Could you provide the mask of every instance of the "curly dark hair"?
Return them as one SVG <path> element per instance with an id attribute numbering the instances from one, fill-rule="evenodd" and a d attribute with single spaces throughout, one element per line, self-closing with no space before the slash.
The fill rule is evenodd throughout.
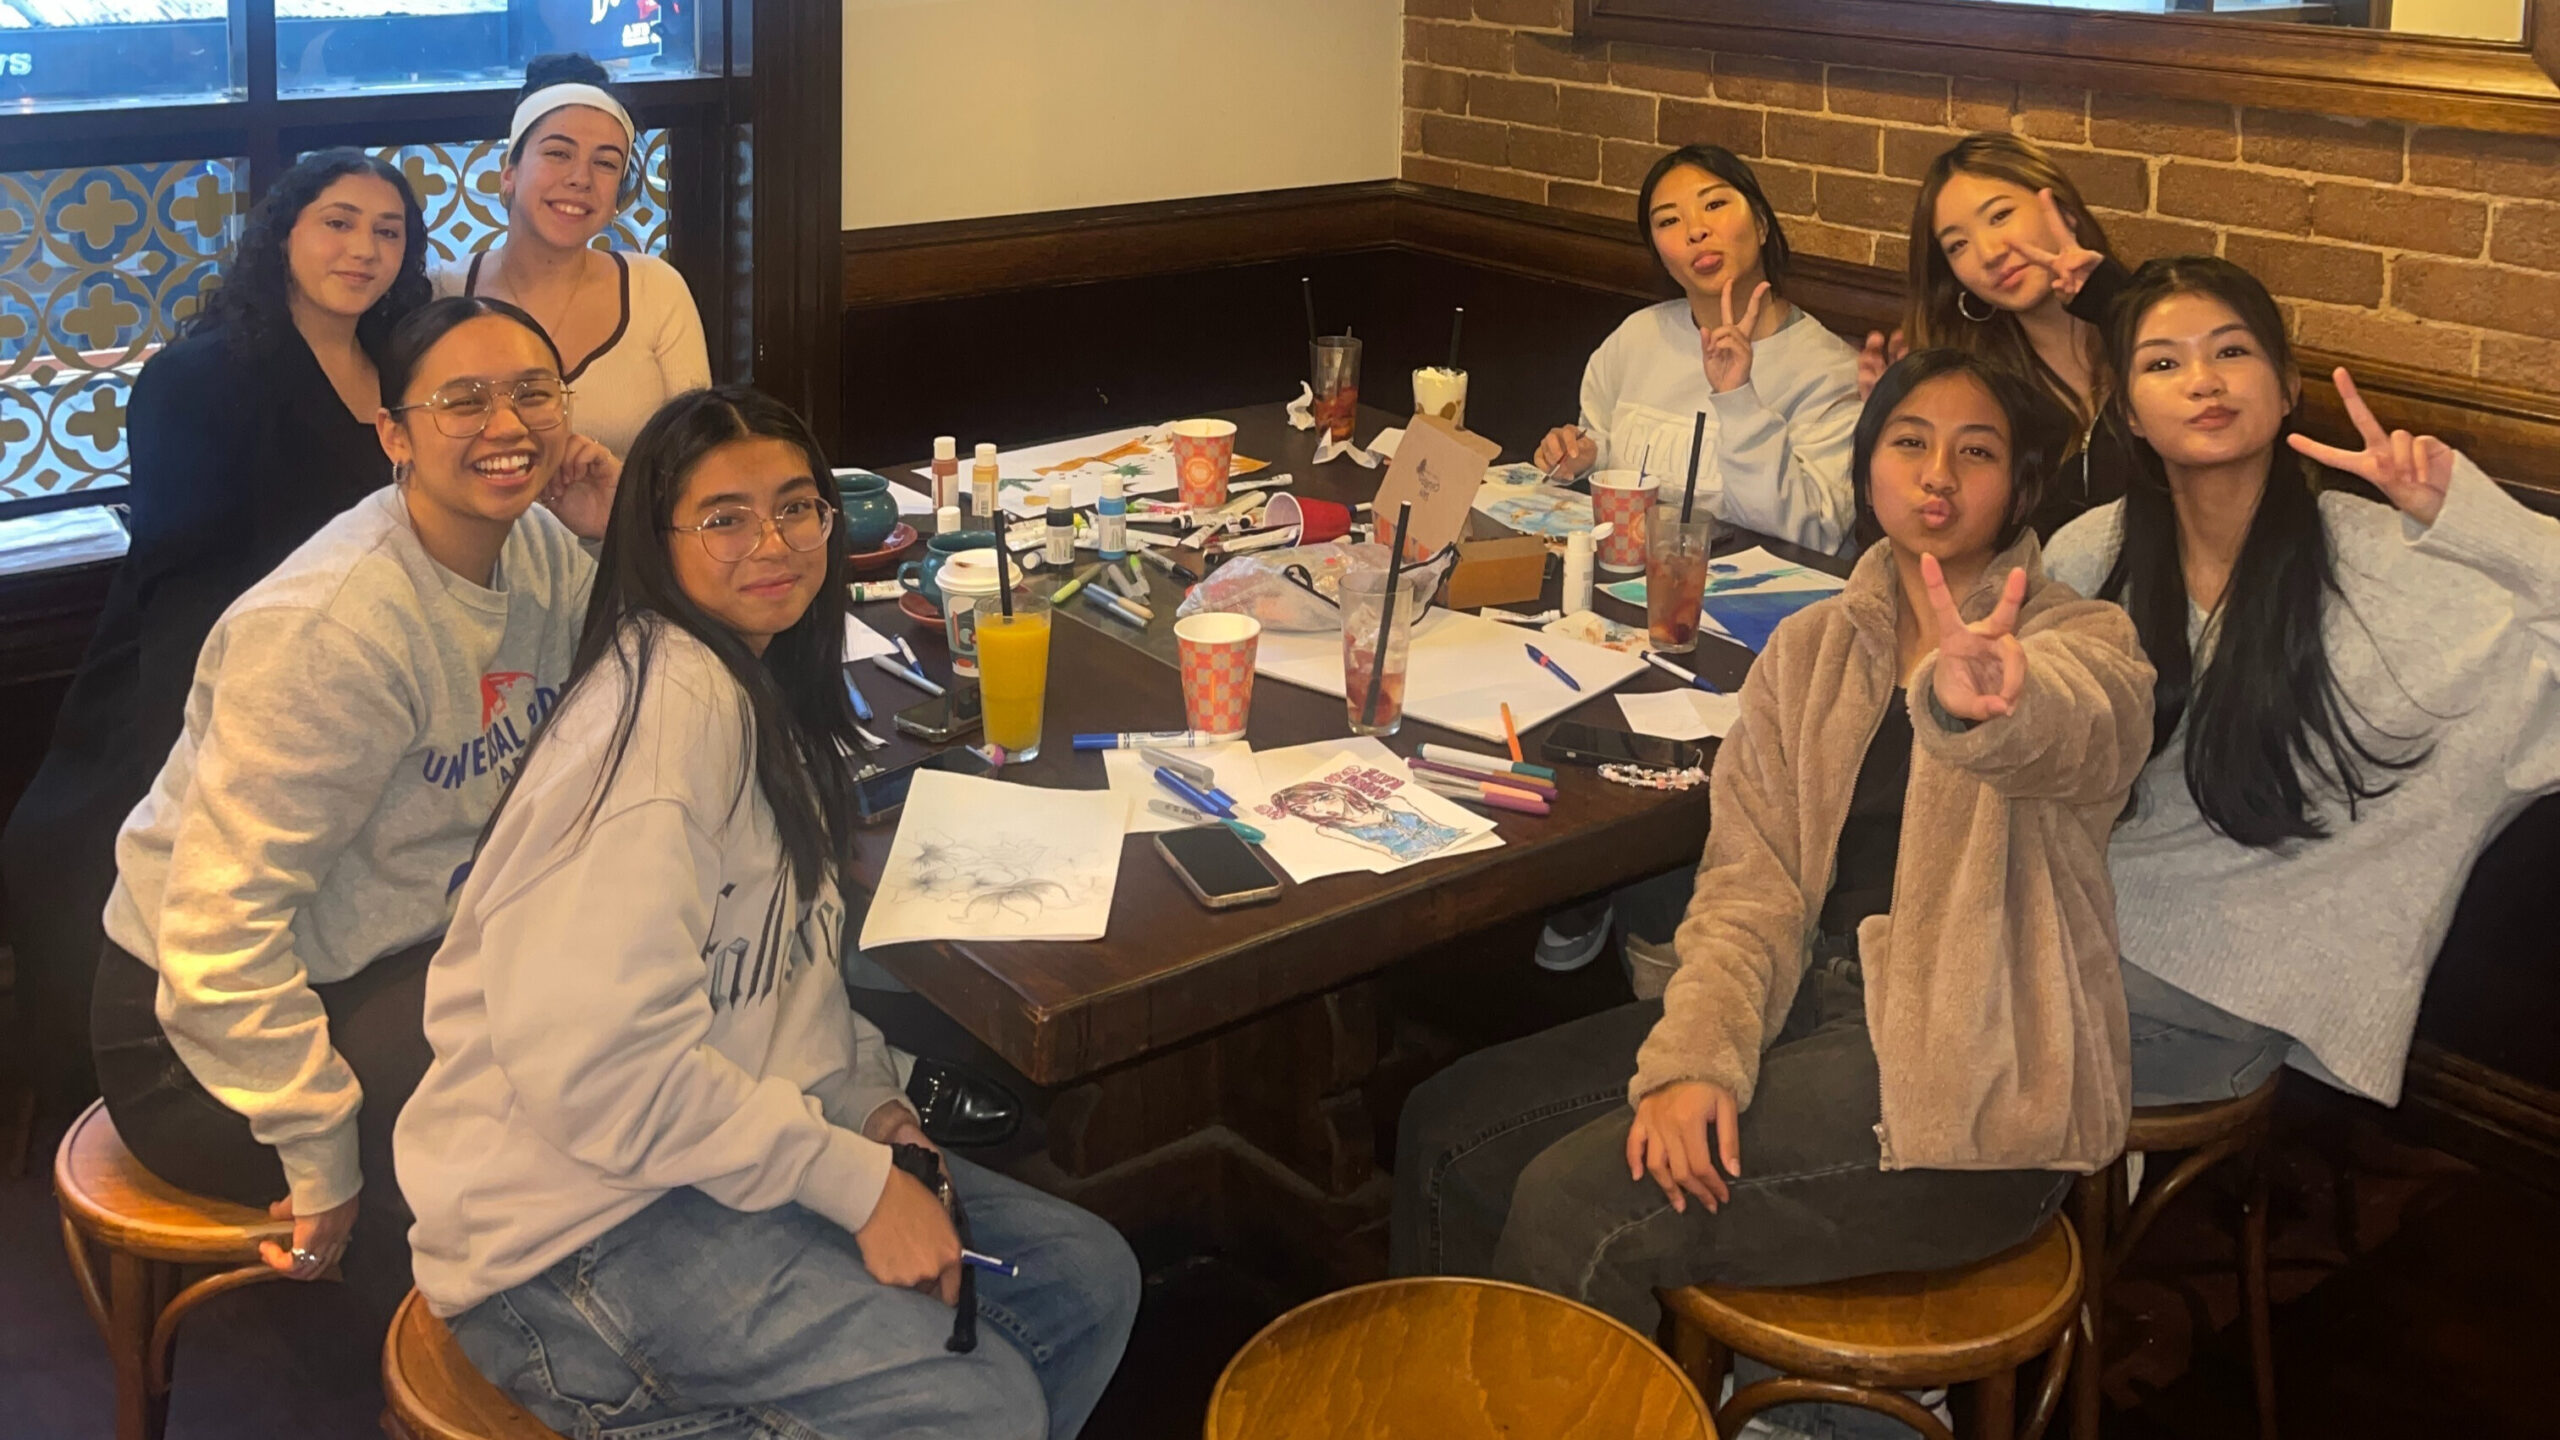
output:
<path id="1" fill-rule="evenodd" d="M 369 173 L 392 185 L 401 197 L 404 214 L 404 245 L 398 272 L 388 291 L 358 320 L 358 341 L 377 358 L 396 322 L 431 299 L 432 287 L 426 273 L 428 244 L 423 214 L 405 175 L 389 162 L 354 148 L 335 148 L 310 154 L 285 173 L 252 209 L 223 268 L 223 283 L 211 291 L 185 329 L 189 335 L 218 330 L 246 357 L 262 360 L 291 328 L 289 238 L 302 213 L 336 180 L 350 174 Z"/>

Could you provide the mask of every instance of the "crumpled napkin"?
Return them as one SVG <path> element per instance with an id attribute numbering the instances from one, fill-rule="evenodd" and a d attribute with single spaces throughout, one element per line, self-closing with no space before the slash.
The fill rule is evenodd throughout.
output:
<path id="1" fill-rule="evenodd" d="M 1384 456 L 1364 449 L 1352 441 L 1337 441 L 1328 434 L 1320 440 L 1312 463 L 1322 464 L 1336 458 L 1347 458 L 1364 468 L 1375 469 L 1383 462 Z M 1314 428 L 1315 422 L 1312 412 L 1313 395 L 1310 382 L 1301 381 L 1299 397 L 1287 405 L 1288 420 L 1292 428 L 1302 430 Z"/>

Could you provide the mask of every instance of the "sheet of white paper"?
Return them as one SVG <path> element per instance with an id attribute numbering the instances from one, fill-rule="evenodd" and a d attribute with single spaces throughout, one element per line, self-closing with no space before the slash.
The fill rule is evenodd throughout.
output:
<path id="1" fill-rule="evenodd" d="M 1388 458 L 1392 458 L 1404 434 L 1403 427 L 1390 427 L 1381 431 L 1364 447 L 1372 454 Z"/>
<path id="2" fill-rule="evenodd" d="M 1416 783 L 1404 763 L 1391 755 L 1353 754 L 1344 747 L 1313 746 L 1320 752 L 1275 784 L 1266 771 L 1263 790 L 1241 797 L 1240 818 L 1266 832 L 1262 850 L 1300 883 L 1341 873 L 1384 874 L 1475 847 L 1470 843 L 1492 836 L 1494 824 Z"/>
<path id="3" fill-rule="evenodd" d="M 881 655 L 895 656 L 899 653 L 890 641 L 860 619 L 848 612 L 845 623 L 844 661 L 857 662 Z"/>
<path id="4" fill-rule="evenodd" d="M 962 939 L 1021 941 L 1099 939 L 1106 931 L 1121 858 L 1125 803 L 1110 792 L 1055 790 L 925 769 L 916 774 L 858 943 L 864 948 L 921 940 Z"/>
<path id="5" fill-rule="evenodd" d="M 1475 616 L 1435 609 L 1417 626 L 1408 660 L 1406 716 L 1493 742 L 1503 739 L 1500 706 L 1509 703 L 1516 725 L 1523 731 L 1601 694 L 1646 668 L 1641 659 L 1556 636 L 1525 637 L 1517 628 Z M 1341 635 L 1337 632 L 1282 632 L 1265 629 L 1257 654 L 1257 672 L 1336 696 L 1345 695 Z M 1576 692 L 1527 657 L 1525 644 L 1534 643 L 1583 687 Z"/>
<path id="6" fill-rule="evenodd" d="M 1155 780 L 1152 766 L 1137 750 L 1115 749 L 1103 753 L 1110 793 L 1121 796 L 1129 807 L 1127 831 L 1134 834 L 1179 829 L 1193 823 L 1160 815 L 1149 809 L 1147 801 L 1161 799 L 1179 802 L 1179 797 Z M 1261 779 L 1258 760 L 1249 743 L 1237 742 L 1226 745 L 1186 749 L 1175 753 L 1211 767 L 1218 787 L 1237 797 L 1260 793 Z"/>
<path id="7" fill-rule="evenodd" d="M 0 522 L 0 574 L 24 573 L 121 558 L 128 548 L 127 530 L 105 505 L 82 507 Z"/>
<path id="8" fill-rule="evenodd" d="M 1735 695 L 1711 693 L 1693 688 L 1681 688 L 1657 692 L 1620 694 L 1616 698 L 1630 728 L 1638 733 L 1677 740 L 1695 740 L 1726 735 L 1739 717 L 1739 698 Z"/>
<path id="9" fill-rule="evenodd" d="M 930 516 L 934 510 L 929 489 L 916 489 L 891 479 L 889 489 L 896 502 L 899 516 Z M 859 469 L 837 468 L 833 473 L 840 480 L 849 476 L 877 473 Z M 930 470 L 917 473 L 925 475 L 930 484 Z"/>

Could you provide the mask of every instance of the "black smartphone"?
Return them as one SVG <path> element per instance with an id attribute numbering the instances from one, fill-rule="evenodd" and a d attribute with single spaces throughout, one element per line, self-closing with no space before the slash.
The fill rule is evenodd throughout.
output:
<path id="1" fill-rule="evenodd" d="M 992 768 L 984 757 L 967 748 L 953 748 L 889 769 L 879 770 L 855 778 L 855 794 L 858 823 L 867 827 L 893 819 L 902 808 L 916 774 L 924 770 L 938 770 L 974 776 L 989 774 Z"/>
<path id="2" fill-rule="evenodd" d="M 1555 725 L 1541 748 L 1545 759 L 1585 765 L 1632 764 L 1654 768 L 1677 769 L 1698 765 L 1703 757 L 1699 748 L 1691 743 L 1577 722 L 1562 722 Z"/>
<path id="3" fill-rule="evenodd" d="M 980 692 L 974 685 L 954 685 L 948 693 L 896 713 L 892 721 L 898 730 L 932 743 L 947 743 L 978 729 L 982 722 L 983 710 Z"/>
<path id="4" fill-rule="evenodd" d="M 1281 880 L 1239 835 L 1223 825 L 1206 825 L 1159 833 L 1155 838 L 1156 848 L 1176 874 L 1203 904 L 1211 908 L 1226 908 L 1275 899 L 1281 892 Z"/>

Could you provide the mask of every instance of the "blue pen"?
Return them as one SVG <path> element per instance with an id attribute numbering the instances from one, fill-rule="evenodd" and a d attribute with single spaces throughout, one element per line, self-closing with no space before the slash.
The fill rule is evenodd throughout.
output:
<path id="1" fill-rule="evenodd" d="M 844 684 L 851 704 L 859 720 L 868 722 L 875 720 L 875 713 L 865 697 L 856 685 L 849 671 L 844 674 Z"/>
<path id="2" fill-rule="evenodd" d="M 1548 671 L 1574 691 L 1579 692 L 1584 688 L 1549 657 L 1543 653 L 1533 644 L 1525 644 L 1524 648 L 1529 658 Z"/>
<path id="3" fill-rule="evenodd" d="M 1018 1277 L 1020 1272 L 1017 1264 L 964 1248 L 960 1255 L 963 1263 L 975 1268 L 1012 1278 Z"/>
<path id="4" fill-rule="evenodd" d="M 1194 809 L 1223 818 L 1232 818 L 1232 808 L 1218 803 L 1178 775 L 1167 769 L 1159 768 L 1153 773 L 1158 782 L 1171 790 Z"/>
<path id="5" fill-rule="evenodd" d="M 1646 663 L 1688 684 L 1711 693 L 1722 693 L 1719 688 L 1699 675 L 1652 652 L 1646 652 L 1642 657 Z"/>

